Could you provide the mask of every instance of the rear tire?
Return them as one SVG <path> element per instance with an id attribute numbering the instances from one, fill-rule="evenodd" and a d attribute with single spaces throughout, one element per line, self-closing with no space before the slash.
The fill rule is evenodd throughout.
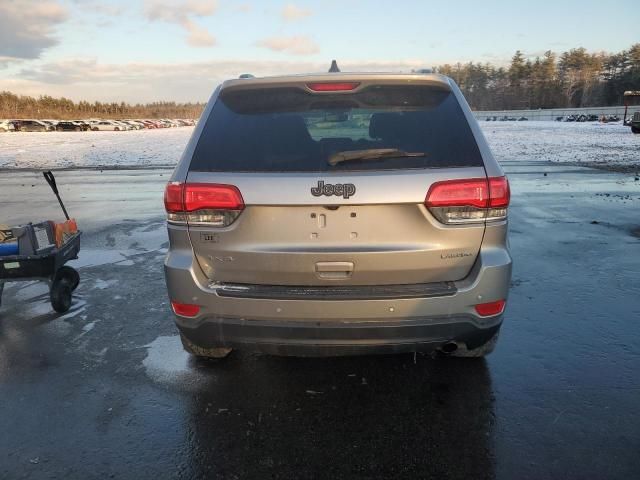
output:
<path id="1" fill-rule="evenodd" d="M 452 353 L 448 355 L 454 357 L 467 358 L 481 358 L 486 356 L 493 352 L 496 346 L 499 336 L 499 332 L 496 332 L 492 338 L 482 345 L 473 349 L 468 350 L 464 344 L 460 344 L 457 349 Z"/>
<path id="2" fill-rule="evenodd" d="M 180 336 L 183 347 L 186 352 L 199 358 L 208 358 L 221 359 L 227 357 L 231 353 L 232 349 L 224 347 L 217 347 L 207 348 L 196 345 L 192 342 L 185 336 L 180 332 Z"/>
<path id="3" fill-rule="evenodd" d="M 56 275 L 57 278 L 67 280 L 73 290 L 75 290 L 79 284 L 80 278 L 78 271 L 71 267 L 66 265 L 59 268 Z"/>
<path id="4" fill-rule="evenodd" d="M 59 313 L 65 313 L 70 309 L 72 302 L 72 287 L 68 279 L 64 278 L 58 278 L 53 283 L 50 290 L 50 298 L 51 304 L 54 310 Z"/>
<path id="5" fill-rule="evenodd" d="M 116 127 L 115 126 L 114 131 L 119 131 L 119 129 L 120 128 Z"/>
<path id="6" fill-rule="evenodd" d="M 632 126 L 631 128 L 632 132 L 632 133 L 636 134 L 640 134 L 640 128 Z"/>

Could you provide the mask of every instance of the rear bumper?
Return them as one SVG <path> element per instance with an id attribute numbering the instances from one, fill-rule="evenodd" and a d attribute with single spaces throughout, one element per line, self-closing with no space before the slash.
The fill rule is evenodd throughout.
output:
<path id="1" fill-rule="evenodd" d="M 499 329 L 501 325 L 501 318 L 493 318 L 491 326 L 481 327 L 473 319 L 461 317 L 451 318 L 402 321 L 401 320 L 380 322 L 334 323 L 318 322 L 311 324 L 307 322 L 266 321 L 220 318 L 212 318 L 196 326 L 178 325 L 181 333 L 194 343 L 204 347 L 224 346 L 249 351 L 278 355 L 307 356 L 329 356 L 433 351 L 449 342 L 464 343 L 469 350 L 488 342 Z"/>
<path id="2" fill-rule="evenodd" d="M 477 315 L 474 305 L 508 298 L 512 262 L 501 232 L 492 243 L 490 228 L 485 235 L 485 242 L 471 271 L 465 279 L 455 282 L 451 294 L 426 294 L 422 297 L 404 298 L 328 299 L 310 298 L 242 298 L 220 295 L 215 285 L 211 285 L 197 263 L 187 236 L 173 226 L 170 232 L 171 247 L 165 261 L 165 272 L 169 296 L 172 301 L 200 305 L 200 313 L 194 318 L 176 316 L 176 323 L 182 333 L 195 344 L 204 347 L 222 346 L 269 353 L 299 355 L 329 355 L 433 350 L 450 341 L 463 342 L 470 348 L 483 343 L 494 334 L 501 325 L 502 315 L 483 317 Z"/>

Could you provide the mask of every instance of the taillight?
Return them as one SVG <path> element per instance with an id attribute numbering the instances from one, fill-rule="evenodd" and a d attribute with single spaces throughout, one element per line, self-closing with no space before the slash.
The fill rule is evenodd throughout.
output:
<path id="1" fill-rule="evenodd" d="M 361 84 L 358 82 L 319 82 L 317 83 L 308 83 L 307 86 L 310 90 L 317 92 L 328 92 L 347 91 L 351 91 L 357 88 Z"/>
<path id="2" fill-rule="evenodd" d="M 497 301 L 475 305 L 475 309 L 478 314 L 479 315 L 484 317 L 497 315 L 503 312 L 506 303 L 505 299 Z"/>
<path id="3" fill-rule="evenodd" d="M 225 227 L 234 222 L 244 208 L 244 202 L 241 194 L 237 187 L 229 185 L 194 183 L 183 183 L 173 182 L 168 184 L 165 190 L 165 207 L 169 222 L 182 224 L 187 223 L 218 227 Z"/>
<path id="4" fill-rule="evenodd" d="M 510 195 L 509 185 L 506 177 L 494 177 L 489 179 L 485 178 L 443 181 L 434 183 L 430 188 L 425 199 L 425 205 L 434 216 L 441 222 L 447 224 L 460 224 L 502 220 L 506 218 Z"/>
<path id="5" fill-rule="evenodd" d="M 171 304 L 173 310 L 175 314 L 182 316 L 189 317 L 193 317 L 197 316 L 200 310 L 200 306 L 192 304 L 185 304 L 177 302 L 172 301 Z"/>
<path id="6" fill-rule="evenodd" d="M 165 189 L 164 198 L 165 209 L 167 213 L 172 213 L 179 212 L 183 211 L 183 188 L 184 184 L 175 182 L 171 182 L 173 183 L 168 183 Z"/>

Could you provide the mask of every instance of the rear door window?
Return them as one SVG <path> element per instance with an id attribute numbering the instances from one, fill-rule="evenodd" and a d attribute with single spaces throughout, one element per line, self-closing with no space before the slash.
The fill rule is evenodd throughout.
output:
<path id="1" fill-rule="evenodd" d="M 470 128 L 458 101 L 452 93 L 424 86 L 381 86 L 370 86 L 352 94 L 313 94 L 301 88 L 270 88 L 223 91 L 213 107 L 197 144 L 190 167 L 192 171 L 270 172 L 311 172 L 410 169 L 482 166 L 482 158 Z M 344 161 L 332 165 L 328 160 L 336 154 L 371 149 L 398 149 L 418 156 Z"/>

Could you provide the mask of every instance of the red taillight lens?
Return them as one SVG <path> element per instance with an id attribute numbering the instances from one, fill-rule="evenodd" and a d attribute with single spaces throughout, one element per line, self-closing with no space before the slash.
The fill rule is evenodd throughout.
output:
<path id="1" fill-rule="evenodd" d="M 499 314 L 503 312 L 506 302 L 505 300 L 500 300 L 498 301 L 475 305 L 475 309 L 477 313 L 481 316 L 491 316 Z"/>
<path id="2" fill-rule="evenodd" d="M 310 90 L 318 92 L 327 92 L 346 91 L 350 91 L 355 89 L 361 84 L 358 82 L 323 82 L 319 83 L 310 83 L 306 85 Z"/>
<path id="3" fill-rule="evenodd" d="M 242 210 L 244 207 L 243 199 L 239 190 L 235 186 L 229 185 L 205 184 L 193 184 L 187 183 L 184 188 L 184 211 L 189 212 L 206 209 L 211 210 Z"/>
<path id="4" fill-rule="evenodd" d="M 506 177 L 494 177 L 489 179 L 490 205 L 491 208 L 499 208 L 508 207 L 510 200 L 510 190 L 509 183 Z"/>
<path id="5" fill-rule="evenodd" d="M 200 310 L 200 305 L 186 304 L 172 301 L 171 304 L 173 311 L 178 315 L 188 317 L 193 317 L 197 316 Z"/>
<path id="6" fill-rule="evenodd" d="M 509 184 L 506 177 L 493 177 L 488 179 L 484 178 L 441 181 L 435 183 L 430 187 L 425 200 L 425 204 L 433 215 L 441 222 L 447 224 L 455 224 L 474 223 L 486 221 L 497 221 L 506 219 L 510 196 Z"/>
<path id="7" fill-rule="evenodd" d="M 425 202 L 426 207 L 433 207 L 470 206 L 480 208 L 486 208 L 488 203 L 489 195 L 488 183 L 486 179 L 471 179 L 469 180 L 455 180 L 439 182 L 434 183 L 429 190 Z"/>
<path id="8" fill-rule="evenodd" d="M 165 189 L 164 199 L 165 209 L 167 213 L 183 212 L 183 184 L 179 183 L 168 183 Z"/>
<path id="9" fill-rule="evenodd" d="M 192 212 L 203 209 L 216 210 L 242 210 L 244 207 L 244 202 L 241 194 L 237 187 L 231 185 L 180 183 L 169 183 L 166 187 L 164 197 L 165 208 L 167 213 L 186 212 Z"/>
<path id="10" fill-rule="evenodd" d="M 225 227 L 231 225 L 237 218 L 244 208 L 244 202 L 241 194 L 237 187 L 230 185 L 191 183 L 184 184 L 176 182 L 168 184 L 165 190 L 164 200 L 168 221 L 173 224 L 182 225 L 186 224 L 216 227 Z"/>

